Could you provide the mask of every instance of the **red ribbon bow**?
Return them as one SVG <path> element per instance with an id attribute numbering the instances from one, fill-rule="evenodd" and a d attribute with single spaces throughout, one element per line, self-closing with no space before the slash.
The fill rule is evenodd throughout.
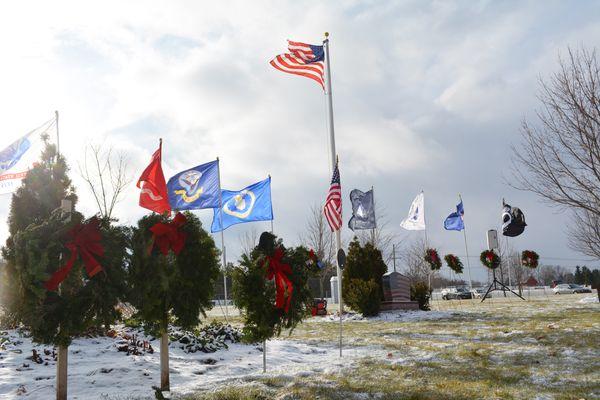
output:
<path id="1" fill-rule="evenodd" d="M 150 230 L 153 234 L 153 240 L 149 250 L 150 252 L 154 246 L 157 246 L 162 254 L 166 256 L 170 249 L 178 256 L 185 245 L 186 234 L 179 229 L 185 224 L 187 220 L 183 214 L 177 213 L 173 220 L 167 223 L 157 223 L 150 228 Z"/>
<path id="2" fill-rule="evenodd" d="M 92 277 L 102 270 L 100 263 L 93 257 L 104 255 L 104 249 L 101 243 L 101 235 L 99 227 L 99 221 L 96 217 L 92 217 L 87 223 L 75 225 L 67 234 L 71 240 L 64 245 L 72 253 L 66 264 L 54 273 L 50 279 L 43 284 L 48 290 L 53 291 L 57 289 L 59 284 L 64 281 L 72 268 L 75 261 L 79 255 L 84 264 L 88 277 Z"/>
<path id="3" fill-rule="evenodd" d="M 274 279 L 276 288 L 276 300 L 275 307 L 279 309 L 284 309 L 285 313 L 289 311 L 293 290 L 293 284 L 287 276 L 286 274 L 291 274 L 292 271 L 290 266 L 281 262 L 284 255 L 282 248 L 276 248 L 274 252 L 273 256 L 266 256 L 265 265 L 268 261 L 267 272 L 267 278 L 270 280 Z"/>

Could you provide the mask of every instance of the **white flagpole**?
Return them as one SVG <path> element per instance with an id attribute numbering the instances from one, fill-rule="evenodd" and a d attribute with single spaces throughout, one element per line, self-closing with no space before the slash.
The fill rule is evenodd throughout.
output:
<path id="1" fill-rule="evenodd" d="M 220 166 L 219 157 L 217 157 L 218 169 L 219 198 L 219 208 L 221 227 L 221 238 L 222 260 L 223 281 L 224 287 L 224 292 L 225 314 L 226 320 L 228 323 L 228 299 L 227 288 L 226 265 L 226 251 L 224 241 L 223 216 L 222 211 L 223 207 L 222 200 L 222 193 L 220 175 Z"/>
<path id="2" fill-rule="evenodd" d="M 376 220 L 376 214 L 375 217 L 375 226 L 372 230 L 372 243 L 375 248 L 375 244 L 376 228 L 377 227 Z M 373 204 L 373 211 L 375 214 L 375 209 L 374 190 L 374 186 L 371 187 L 371 188 Z"/>
<path id="3" fill-rule="evenodd" d="M 55 110 L 56 133 L 57 141 L 57 156 L 60 156 L 60 145 L 59 126 L 59 112 Z"/>
<path id="4" fill-rule="evenodd" d="M 424 190 L 421 191 L 423 202 L 423 211 L 422 209 L 423 215 L 423 220 L 425 227 L 424 231 L 425 243 L 425 249 L 426 251 L 429 247 L 428 243 L 427 228 L 426 216 L 425 207 Z M 433 273 L 433 271 L 429 271 L 427 275 L 428 275 L 428 288 L 431 294 L 432 291 L 431 282 L 431 276 Z"/>
<path id="5" fill-rule="evenodd" d="M 428 246 L 427 226 L 426 220 L 425 203 L 424 196 L 424 192 L 422 189 L 421 193 L 423 196 L 423 219 L 425 227 L 424 232 L 425 240 L 425 244 L 427 248 Z"/>
<path id="6" fill-rule="evenodd" d="M 332 175 L 336 165 L 337 157 L 335 145 L 335 139 L 333 115 L 332 93 L 331 76 L 331 70 L 329 50 L 329 33 L 326 31 L 323 43 L 326 67 L 326 93 L 328 109 L 328 127 L 330 138 L 331 161 L 332 161 L 331 173 Z M 339 305 L 340 327 L 339 343 L 340 357 L 342 356 L 342 320 L 343 308 L 342 285 L 342 273 L 336 259 L 336 271 L 338 279 L 337 283 L 338 287 Z M 341 228 L 335 232 L 336 236 L 336 255 L 341 248 Z"/>
<path id="7" fill-rule="evenodd" d="M 465 246 L 465 251 L 467 260 L 467 264 L 469 280 L 469 284 L 471 292 L 472 292 L 473 288 L 472 281 L 470 263 L 468 250 L 466 232 L 466 226 L 464 223 L 464 215 L 463 218 L 463 231 Z M 460 194 L 459 195 L 460 202 L 462 205 L 462 198 Z M 464 208 L 464 203 L 463 205 L 463 210 Z"/>

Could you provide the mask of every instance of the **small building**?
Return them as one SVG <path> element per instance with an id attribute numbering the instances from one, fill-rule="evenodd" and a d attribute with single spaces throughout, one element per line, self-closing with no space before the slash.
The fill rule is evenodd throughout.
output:
<path id="1" fill-rule="evenodd" d="M 539 286 L 539 282 L 532 276 L 530 276 L 523 284 L 522 282 L 522 286 L 533 287 Z"/>

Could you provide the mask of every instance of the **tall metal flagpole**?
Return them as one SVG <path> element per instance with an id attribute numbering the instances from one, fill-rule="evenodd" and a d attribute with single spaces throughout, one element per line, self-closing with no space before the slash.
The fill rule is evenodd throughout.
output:
<path id="1" fill-rule="evenodd" d="M 57 154 L 59 157 L 60 153 L 60 145 L 59 126 L 59 112 L 57 111 L 55 111 L 55 118 L 56 128 L 57 146 Z"/>
<path id="2" fill-rule="evenodd" d="M 469 278 L 469 284 L 471 292 L 473 290 L 471 272 L 469 256 L 466 233 L 466 226 L 464 223 L 464 213 L 463 216 L 463 233 L 464 237 L 465 249 L 467 261 L 468 274 Z M 462 205 L 462 198 L 460 194 L 459 195 L 460 202 Z"/>
<path id="3" fill-rule="evenodd" d="M 425 226 L 424 233 L 425 239 L 425 243 L 426 247 L 428 247 L 428 243 L 427 230 L 426 216 L 424 204 L 425 203 L 424 196 L 424 192 L 422 189 L 421 193 L 423 196 L 423 219 Z"/>
<path id="4" fill-rule="evenodd" d="M 225 314 L 226 320 L 228 320 L 228 299 L 227 288 L 226 265 L 226 251 L 224 241 L 223 217 L 222 212 L 223 207 L 222 200 L 222 193 L 220 175 L 220 166 L 219 157 L 217 157 L 218 167 L 218 173 L 219 195 L 219 208 L 221 227 L 221 234 L 222 260 L 223 278 L 224 288 L 224 292 Z"/>
<path id="5" fill-rule="evenodd" d="M 422 209 L 423 215 L 423 219 L 425 227 L 424 231 L 425 243 L 425 248 L 428 249 L 428 243 L 427 228 L 426 215 L 425 208 L 424 203 L 425 205 L 424 194 L 424 190 L 422 190 L 421 193 L 423 196 L 423 211 Z M 431 276 L 433 272 L 434 271 L 429 271 L 427 275 L 428 275 L 428 288 L 431 294 L 432 291 L 431 284 Z"/>
<path id="6" fill-rule="evenodd" d="M 375 227 L 371 229 L 373 230 L 371 231 L 372 239 L 372 243 L 375 248 L 375 244 L 376 226 L 377 226 L 376 221 L 376 214 L 375 216 Z M 371 188 L 373 204 L 373 211 L 375 211 L 374 191 L 374 187 L 372 186 Z"/>
<path id="7" fill-rule="evenodd" d="M 331 174 L 333 174 L 337 160 L 337 155 L 336 153 L 333 114 L 332 93 L 330 60 L 329 49 L 329 33 L 326 31 L 323 43 L 326 66 L 326 83 L 327 91 L 326 93 L 328 109 L 328 126 L 330 138 L 331 162 L 332 160 Z M 340 326 L 339 344 L 340 356 L 342 356 L 342 320 L 343 308 L 342 285 L 342 276 L 339 264 L 336 259 L 336 267 L 339 302 Z M 336 236 L 336 255 L 341 248 L 341 229 L 335 232 Z"/>

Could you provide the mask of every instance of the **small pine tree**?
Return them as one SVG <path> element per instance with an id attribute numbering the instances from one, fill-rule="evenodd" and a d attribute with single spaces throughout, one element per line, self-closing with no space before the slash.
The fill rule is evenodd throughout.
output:
<path id="1" fill-rule="evenodd" d="M 5 281 L 11 286 L 3 293 L 3 303 L 15 323 L 23 323 L 31 332 L 33 339 L 38 342 L 57 345 L 68 346 L 73 336 L 77 336 L 92 326 L 111 323 L 119 316 L 113 308 L 124 292 L 123 277 L 127 238 L 124 228 L 112 227 L 109 220 L 100 221 L 101 242 L 105 251 L 104 255 L 96 257 L 103 270 L 90 279 L 85 272 L 80 257 L 76 259 L 73 268 L 62 283 L 59 291 L 49 291 L 43 285 L 72 255 L 65 245 L 70 239 L 67 234 L 73 227 L 84 222 L 83 215 L 73 211 L 66 219 L 59 208 L 61 199 L 65 197 L 75 201 L 76 197 L 67 174 L 67 168 L 64 158 L 57 157 L 54 146 L 46 143 L 41 162 L 31 170 L 12 199 L 9 224 L 11 235 L 2 251 L 7 261 Z"/>
<path id="2" fill-rule="evenodd" d="M 14 325 L 22 322 L 25 311 L 23 307 L 22 294 L 27 291 L 26 284 L 21 277 L 21 272 L 15 262 L 15 237 L 19 232 L 24 230 L 32 224 L 39 225 L 46 221 L 51 215 L 53 211 L 59 208 L 63 199 L 70 199 L 74 207 L 78 198 L 67 174 L 68 168 L 65 160 L 62 156 L 58 156 L 54 145 L 49 143 L 47 135 L 43 137 L 45 145 L 39 162 L 31 169 L 23 180 L 22 184 L 12 196 L 8 221 L 9 229 L 9 236 L 2 250 L 2 256 L 7 262 L 0 280 L 0 302 L 4 308 L 6 319 Z M 42 279 L 40 274 L 36 279 Z"/>
<path id="3" fill-rule="evenodd" d="M 381 252 L 371 243 L 366 243 L 364 247 L 360 245 L 357 237 L 350 243 L 346 262 L 346 266 L 343 272 L 343 289 L 344 301 L 353 309 L 360 312 L 366 316 L 371 316 L 379 314 L 380 305 L 383 298 L 382 277 L 387 271 L 387 266 L 383 260 Z"/>

